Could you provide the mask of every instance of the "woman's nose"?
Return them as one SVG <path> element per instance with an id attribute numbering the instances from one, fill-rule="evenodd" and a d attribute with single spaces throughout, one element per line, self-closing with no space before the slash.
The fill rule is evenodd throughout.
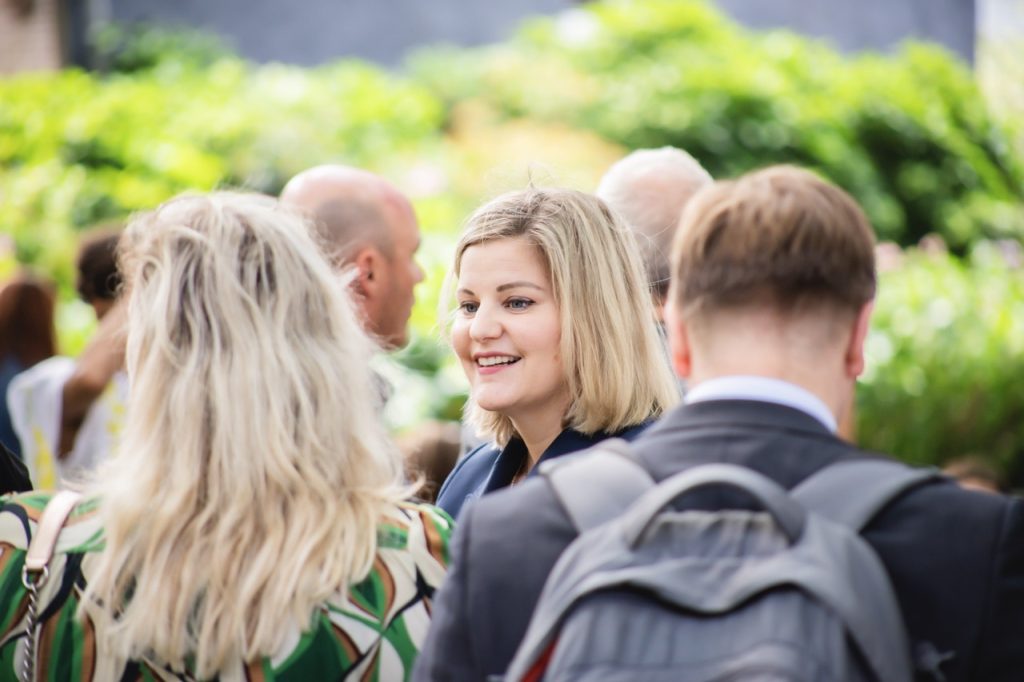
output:
<path id="1" fill-rule="evenodd" d="M 480 341 L 496 338 L 501 335 L 502 331 L 501 323 L 494 311 L 490 306 L 481 305 L 474 315 L 470 325 L 470 335 L 473 340 Z"/>

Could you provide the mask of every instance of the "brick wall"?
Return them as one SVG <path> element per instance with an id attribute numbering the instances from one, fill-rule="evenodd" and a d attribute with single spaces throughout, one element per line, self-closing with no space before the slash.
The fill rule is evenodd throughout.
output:
<path id="1" fill-rule="evenodd" d="M 0 76 L 25 71 L 54 70 L 61 67 L 61 56 L 59 0 L 0 0 Z"/>

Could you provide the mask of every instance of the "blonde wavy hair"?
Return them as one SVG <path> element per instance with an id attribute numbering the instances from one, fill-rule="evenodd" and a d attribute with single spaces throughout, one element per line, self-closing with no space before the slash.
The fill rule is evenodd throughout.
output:
<path id="1" fill-rule="evenodd" d="M 474 245 L 501 239 L 521 239 L 538 247 L 546 265 L 561 318 L 561 356 L 568 373 L 565 379 L 572 399 L 563 423 L 586 435 L 602 431 L 612 433 L 657 417 L 679 401 L 679 390 L 658 333 L 656 320 L 635 236 L 598 197 L 570 189 L 532 187 L 500 196 L 478 209 L 470 218 L 456 246 L 454 262 L 445 282 L 442 304 L 447 307 L 452 302 L 465 251 Z M 465 415 L 481 434 L 504 446 L 516 432 L 509 416 L 481 408 L 470 400 Z"/>
<path id="2" fill-rule="evenodd" d="M 120 447 L 99 471 L 90 491 L 98 495 L 106 545 L 95 565 L 82 607 L 113 654 L 133 659 L 146 656 L 181 672 L 192 659 L 198 678 L 209 678 L 241 658 L 247 662 L 277 652 L 288 633 L 308 628 L 315 609 L 330 595 L 367 576 L 375 557 L 378 520 L 390 505 L 405 497 L 400 457 L 378 422 L 379 390 L 366 364 L 374 348 L 360 327 L 343 279 L 324 260 L 306 222 L 267 196 L 217 193 L 176 198 L 131 222 L 122 239 L 121 262 L 128 298 L 127 370 L 131 381 L 131 400 Z"/>

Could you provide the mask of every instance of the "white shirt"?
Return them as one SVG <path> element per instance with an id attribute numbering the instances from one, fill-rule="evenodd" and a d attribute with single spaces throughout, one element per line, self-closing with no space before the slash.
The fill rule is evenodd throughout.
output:
<path id="1" fill-rule="evenodd" d="M 36 489 L 55 489 L 76 481 L 93 469 L 116 447 L 124 419 L 128 393 L 127 375 L 122 371 L 116 373 L 107 388 L 89 409 L 77 434 L 72 451 L 63 459 L 56 457 L 59 442 L 63 387 L 75 370 L 76 364 L 72 358 L 57 356 L 43 361 L 15 377 L 8 388 L 7 399 L 12 423 L 21 443 L 23 460 L 28 468 Z"/>
<path id="2" fill-rule="evenodd" d="M 779 379 L 749 375 L 738 375 L 715 378 L 705 381 L 690 389 L 683 400 L 685 404 L 714 400 L 752 400 L 779 404 L 799 410 L 813 417 L 820 422 L 832 433 L 837 432 L 837 423 L 835 417 L 822 400 L 802 387 Z"/>

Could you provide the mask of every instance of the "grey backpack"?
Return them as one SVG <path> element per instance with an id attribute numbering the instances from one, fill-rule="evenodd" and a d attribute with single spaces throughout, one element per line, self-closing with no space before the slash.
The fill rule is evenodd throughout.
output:
<path id="1" fill-rule="evenodd" d="M 827 466 L 789 493 L 771 480 L 747 468 L 721 463 L 694 467 L 656 485 L 641 466 L 628 457 L 625 443 L 607 442 L 582 457 L 563 458 L 543 471 L 580 533 L 552 569 L 524 638 L 504 678 L 508 681 L 652 682 L 683 680 L 690 682 L 762 681 L 767 682 L 910 682 L 913 678 L 910 650 L 898 604 L 882 563 L 858 532 L 901 492 L 938 476 L 933 470 L 915 470 L 892 461 L 860 460 Z M 675 511 L 671 503 L 699 488 L 734 487 L 754 499 L 762 510 Z"/>

